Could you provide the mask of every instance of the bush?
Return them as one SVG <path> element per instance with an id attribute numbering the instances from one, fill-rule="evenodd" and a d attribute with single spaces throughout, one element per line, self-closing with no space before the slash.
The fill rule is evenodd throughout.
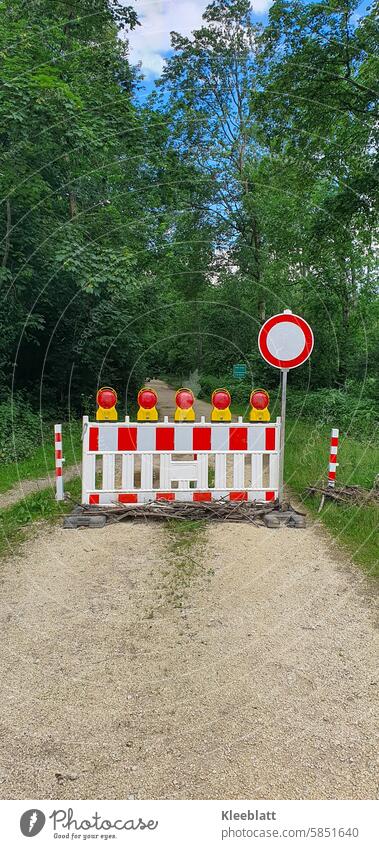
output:
<path id="1" fill-rule="evenodd" d="M 311 420 L 320 424 L 324 423 L 340 429 L 343 433 L 362 438 L 374 440 L 378 422 L 378 404 L 373 398 L 365 397 L 363 392 L 361 398 L 358 390 L 354 393 L 337 389 L 321 389 L 305 393 L 294 391 L 288 393 L 288 414 L 293 417 L 298 417 Z"/>
<path id="2" fill-rule="evenodd" d="M 17 395 L 4 401 L 0 405 L 0 461 L 5 464 L 21 460 L 31 455 L 41 442 L 41 419 L 39 414 L 33 411 L 21 395 Z"/>
<path id="3" fill-rule="evenodd" d="M 361 438 L 374 440 L 378 422 L 378 403 L 375 398 L 367 395 L 367 387 L 364 388 L 350 384 L 345 390 L 339 389 L 320 389 L 311 391 L 294 389 L 289 385 L 287 397 L 287 413 L 290 417 L 310 420 L 314 423 L 326 425 L 339 428 L 343 433 Z M 201 389 L 200 396 L 205 400 L 210 401 L 213 390 L 221 386 L 228 389 L 232 398 L 232 407 L 249 407 L 249 397 L 252 389 L 251 382 L 248 378 L 240 381 L 233 379 L 230 375 L 218 377 L 211 375 L 202 375 L 200 379 Z M 271 398 L 270 409 L 272 420 L 280 414 L 280 395 L 278 378 L 277 390 L 269 390 Z"/>

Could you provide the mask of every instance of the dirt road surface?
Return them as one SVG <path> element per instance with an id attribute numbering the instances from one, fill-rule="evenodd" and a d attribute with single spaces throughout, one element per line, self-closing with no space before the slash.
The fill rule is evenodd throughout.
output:
<path id="1" fill-rule="evenodd" d="M 2 798 L 342 798 L 376 798 L 378 790 L 377 770 L 378 633 L 375 627 L 375 598 L 372 586 L 319 528 L 270 530 L 246 525 L 217 525 L 185 532 L 162 526 L 120 524 L 97 530 L 45 529 L 10 559 L 1 562 L 1 623 L 0 794 Z M 172 411 L 173 392 L 160 386 L 160 413 Z"/>

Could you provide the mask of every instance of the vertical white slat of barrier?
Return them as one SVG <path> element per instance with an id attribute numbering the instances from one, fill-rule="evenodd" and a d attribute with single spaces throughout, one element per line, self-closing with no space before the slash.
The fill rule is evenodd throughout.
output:
<path id="1" fill-rule="evenodd" d="M 121 485 L 124 492 L 134 491 L 134 454 L 122 454 L 122 481 Z"/>
<path id="2" fill-rule="evenodd" d="M 244 454 L 238 453 L 233 454 L 233 488 L 239 490 L 243 490 L 245 485 L 244 481 L 245 475 L 245 458 Z"/>
<path id="3" fill-rule="evenodd" d="M 142 453 L 141 456 L 141 490 L 145 491 L 151 491 L 153 488 L 153 454 Z"/>
<path id="4" fill-rule="evenodd" d="M 198 468 L 198 473 L 197 488 L 203 490 L 208 490 L 208 465 L 209 455 L 206 453 L 200 453 L 197 460 Z"/>
<path id="5" fill-rule="evenodd" d="M 251 485 L 253 490 L 261 490 L 263 487 L 263 454 L 251 454 L 251 475 L 252 473 Z"/>
<path id="6" fill-rule="evenodd" d="M 226 483 L 226 454 L 219 454 L 215 453 L 215 489 L 219 489 L 224 490 L 227 488 Z"/>
<path id="7" fill-rule="evenodd" d="M 269 489 L 272 490 L 278 491 L 279 485 L 279 453 L 274 454 L 269 454 Z"/>
<path id="8" fill-rule="evenodd" d="M 83 443 L 82 460 L 82 504 L 89 504 L 89 497 L 90 493 L 95 491 L 96 485 L 96 454 L 89 454 L 89 420 L 88 416 L 83 416 L 83 426 L 82 439 Z"/>
<path id="9" fill-rule="evenodd" d="M 170 472 L 171 468 L 171 454 L 163 453 L 159 455 L 160 461 L 160 490 L 166 491 L 171 489 L 171 476 Z"/>
<path id="10" fill-rule="evenodd" d="M 107 500 L 111 501 L 115 499 L 115 454 L 103 454 L 102 471 L 102 490 L 110 490 L 107 495 Z"/>
<path id="11" fill-rule="evenodd" d="M 130 453 L 123 454 L 121 461 L 121 485 L 123 492 L 130 492 L 134 490 L 134 454 Z M 127 414 L 125 417 L 125 422 L 129 424 L 130 418 Z"/>

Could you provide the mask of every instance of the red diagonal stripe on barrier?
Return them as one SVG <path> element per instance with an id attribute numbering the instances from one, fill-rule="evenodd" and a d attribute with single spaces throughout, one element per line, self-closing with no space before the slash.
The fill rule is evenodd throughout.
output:
<path id="1" fill-rule="evenodd" d="M 230 501 L 247 501 L 248 499 L 248 493 L 246 492 L 230 492 L 229 497 Z"/>
<path id="2" fill-rule="evenodd" d="M 211 492 L 195 492 L 193 495 L 193 501 L 196 502 L 207 502 L 212 500 L 212 496 Z"/>
<path id="3" fill-rule="evenodd" d="M 89 499 L 89 504 L 99 504 L 99 494 L 90 494 Z"/>
<path id="4" fill-rule="evenodd" d="M 337 454 L 330 454 L 330 459 L 328 460 L 332 463 L 338 462 L 337 461 Z"/>
<path id="5" fill-rule="evenodd" d="M 275 492 L 273 491 L 267 491 L 265 494 L 265 500 L 268 501 L 274 501 L 275 499 Z"/>
<path id="6" fill-rule="evenodd" d="M 129 494 L 119 494 L 118 497 L 118 501 L 121 503 L 138 503 L 138 495 L 136 494 L 131 493 Z"/>
<path id="7" fill-rule="evenodd" d="M 156 494 L 156 500 L 171 501 L 175 500 L 175 493 L 171 492 L 165 493 L 161 492 Z"/>

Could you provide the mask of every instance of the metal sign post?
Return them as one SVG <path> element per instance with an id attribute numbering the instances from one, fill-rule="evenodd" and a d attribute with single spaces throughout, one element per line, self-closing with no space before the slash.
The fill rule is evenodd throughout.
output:
<path id="1" fill-rule="evenodd" d="M 271 317 L 265 322 L 260 331 L 258 339 L 258 347 L 263 358 L 274 368 L 280 369 L 282 378 L 281 415 L 281 424 L 279 470 L 279 504 L 283 504 L 284 488 L 284 459 L 285 437 L 286 411 L 287 381 L 288 371 L 301 365 L 308 359 L 313 349 L 314 340 L 313 333 L 308 323 L 302 317 L 292 314 L 291 310 L 287 309 L 282 313 Z"/>
<path id="2" fill-rule="evenodd" d="M 288 369 L 283 369 L 281 373 L 282 377 L 281 406 L 281 418 L 280 441 L 279 472 L 279 504 L 283 504 L 284 488 L 284 459 L 285 437 L 286 411 L 287 381 Z"/>

